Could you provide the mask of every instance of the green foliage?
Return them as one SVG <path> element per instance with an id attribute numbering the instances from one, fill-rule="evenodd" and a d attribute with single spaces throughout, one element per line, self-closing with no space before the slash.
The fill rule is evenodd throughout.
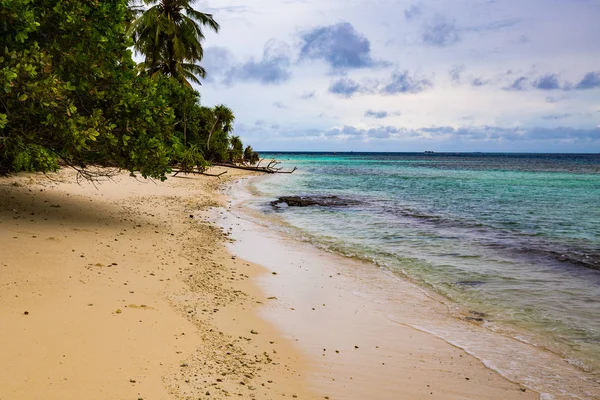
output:
<path id="1" fill-rule="evenodd" d="M 195 0 L 143 0 L 144 4 L 151 5 L 149 9 L 140 14 L 138 18 L 134 21 L 129 30 L 135 42 L 135 50 L 145 56 L 145 60 L 140 66 L 152 75 L 161 74 L 174 77 L 179 81 L 189 85 L 189 81 L 200 84 L 197 76 L 204 77 L 206 72 L 198 63 L 203 58 L 203 49 L 201 43 L 204 38 L 202 26 L 207 26 L 218 33 L 219 24 L 213 19 L 212 15 L 199 12 L 193 9 L 191 5 Z"/>
<path id="2" fill-rule="evenodd" d="M 190 173 L 188 172 L 198 171 L 203 172 L 211 165 L 204 158 L 199 148 L 194 144 L 186 146 L 180 143 L 174 146 L 173 161 L 181 172 Z"/>
<path id="3" fill-rule="evenodd" d="M 193 147 L 194 149 L 188 156 L 199 154 L 202 159 L 196 158 L 197 163 L 185 162 L 186 166 L 196 166 L 203 170 L 207 165 L 207 160 L 221 162 L 229 160 L 230 135 L 233 130 L 233 124 L 234 116 L 232 111 L 224 105 L 219 105 L 212 108 L 200 106 L 200 94 L 191 87 L 181 84 L 174 79 L 161 76 L 157 76 L 163 97 L 168 98 L 175 115 L 174 134 L 177 142 L 173 154 L 173 161 L 183 167 L 184 163 L 182 159 L 184 152 Z"/>
<path id="4" fill-rule="evenodd" d="M 57 156 L 41 146 L 33 144 L 26 146 L 21 141 L 5 141 L 4 145 L 0 145 L 0 174 L 5 174 L 12 171 L 25 171 L 29 172 L 40 171 L 55 171 L 59 168 Z"/>
<path id="5" fill-rule="evenodd" d="M 0 0 L 0 173 L 15 171 L 49 171 L 57 169 L 59 160 L 75 167 L 84 168 L 91 164 L 123 168 L 143 176 L 164 179 L 173 164 L 184 170 L 205 169 L 211 161 L 245 161 L 243 146 L 239 137 L 232 137 L 234 114 L 227 106 L 204 107 L 200 103 L 200 94 L 190 86 L 181 84 L 199 71 L 186 65 L 200 61 L 202 54 L 200 24 L 219 30 L 211 15 L 195 12 L 190 5 L 193 1 L 174 0 L 162 1 L 154 7 L 156 13 L 162 9 L 159 21 L 150 21 L 150 14 L 128 7 L 129 0 Z M 140 74 L 129 49 L 134 43 L 126 31 L 134 32 L 136 48 L 146 54 L 146 67 L 152 64 L 154 74 Z M 165 15 L 173 17 L 169 22 Z"/>
<path id="6" fill-rule="evenodd" d="M 211 109 L 205 109 L 205 115 L 208 119 L 210 127 L 207 137 L 206 144 L 206 152 L 210 159 L 221 162 L 229 160 L 229 135 L 233 130 L 233 122 L 235 118 L 232 111 L 224 105 L 218 105 Z"/>
<path id="7" fill-rule="evenodd" d="M 37 169 L 46 170 L 55 168 L 52 157 L 58 156 L 71 165 L 83 167 L 90 163 L 122 167 L 132 171 L 140 171 L 143 176 L 162 178 L 169 169 L 174 115 L 167 98 L 159 95 L 160 82 L 138 75 L 128 47 L 132 44 L 125 32 L 125 26 L 131 15 L 126 0 L 99 1 L 95 0 L 72 1 L 66 0 L 0 0 L 0 149 L 1 163 L 5 170 Z M 24 152 L 30 154 L 26 161 L 18 154 Z"/>
<path id="8" fill-rule="evenodd" d="M 255 152 L 252 147 L 249 145 L 245 148 L 243 156 L 243 162 L 252 165 L 256 164 L 260 159 L 259 153 Z"/>
<path id="9" fill-rule="evenodd" d="M 243 144 L 239 136 L 232 136 L 230 139 L 230 147 L 228 151 L 229 155 L 229 162 L 239 163 L 243 162 L 243 157 L 244 151 Z"/>

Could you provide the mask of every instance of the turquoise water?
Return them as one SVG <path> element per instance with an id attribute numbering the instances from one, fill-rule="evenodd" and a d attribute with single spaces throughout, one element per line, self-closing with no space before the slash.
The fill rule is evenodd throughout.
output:
<path id="1" fill-rule="evenodd" d="M 285 168 L 299 167 L 295 173 L 269 176 L 252 182 L 253 207 L 290 234 L 331 251 L 369 261 L 396 274 L 406 277 L 442 295 L 456 307 L 457 316 L 466 310 L 480 312 L 489 328 L 547 348 L 561 355 L 571 363 L 594 374 L 600 372 L 600 155 L 412 154 L 334 154 L 270 153 L 262 156 L 278 158 Z M 335 196 L 352 201 L 351 205 L 338 207 L 273 207 L 270 202 L 278 197 L 291 195 L 306 196 Z"/>

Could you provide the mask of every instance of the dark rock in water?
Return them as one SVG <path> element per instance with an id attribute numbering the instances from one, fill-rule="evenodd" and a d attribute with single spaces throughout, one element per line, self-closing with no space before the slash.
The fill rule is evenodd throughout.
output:
<path id="1" fill-rule="evenodd" d="M 298 196 L 283 196 L 270 203 L 273 206 L 278 206 L 283 203 L 290 207 L 298 207 L 319 206 L 340 207 L 360 204 L 357 201 L 349 199 L 344 199 L 337 196 L 308 196 L 304 197 Z"/>
<path id="2" fill-rule="evenodd" d="M 554 253 L 555 258 L 559 261 L 563 262 L 567 262 L 572 264 L 579 265 L 592 269 L 600 270 L 600 254 L 588 254 L 576 251 L 568 251 L 564 253 Z"/>
<path id="3" fill-rule="evenodd" d="M 471 314 L 473 316 L 481 318 L 487 317 L 487 315 L 485 313 L 476 311 L 474 310 L 469 310 L 469 314 Z"/>

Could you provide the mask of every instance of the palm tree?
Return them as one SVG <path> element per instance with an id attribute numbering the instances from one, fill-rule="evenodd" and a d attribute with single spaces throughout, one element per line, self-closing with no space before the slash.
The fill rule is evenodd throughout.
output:
<path id="1" fill-rule="evenodd" d="M 214 20 L 212 15 L 196 11 L 191 7 L 197 0 L 141 0 L 145 5 L 152 6 L 139 15 L 129 28 L 130 33 L 134 40 L 135 50 L 145 56 L 145 61 L 139 66 L 151 74 L 159 73 L 171 76 L 188 85 L 190 81 L 200 84 L 198 76 L 205 78 L 205 70 L 198 63 L 203 58 L 203 50 L 201 42 L 205 37 L 201 26 L 207 26 L 216 32 L 220 29 L 219 24 Z"/>
<path id="2" fill-rule="evenodd" d="M 206 149 L 210 151 L 210 146 L 211 138 L 215 131 L 220 130 L 228 135 L 233 129 L 233 124 L 235 117 L 231 109 L 222 104 L 214 107 L 212 110 L 213 123 L 207 138 Z"/>
<path id="3" fill-rule="evenodd" d="M 243 155 L 243 159 L 244 163 L 246 163 L 250 165 L 253 165 L 260 161 L 260 154 L 253 150 L 253 149 L 249 144 L 245 149 Z"/>
<path id="4" fill-rule="evenodd" d="M 230 148 L 229 150 L 230 162 L 237 163 L 242 162 L 243 158 L 243 151 L 244 153 L 243 143 L 239 136 L 232 136 L 230 139 Z"/>

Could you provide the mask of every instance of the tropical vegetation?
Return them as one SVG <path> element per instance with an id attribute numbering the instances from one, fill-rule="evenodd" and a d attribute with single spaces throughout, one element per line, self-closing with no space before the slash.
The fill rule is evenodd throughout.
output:
<path id="1" fill-rule="evenodd" d="M 203 170 L 212 162 L 251 162 L 259 157 L 252 149 L 246 154 L 239 138 L 233 135 L 234 113 L 225 106 L 206 107 L 200 104 L 200 93 L 190 85 L 206 74 L 200 65 L 202 54 L 203 26 L 218 31 L 219 27 L 211 15 L 198 12 L 192 8 L 193 1 L 176 0 L 148 1 L 136 7 L 125 0 L 81 0 L 0 0 L 0 173 L 19 171 L 49 171 L 57 169 L 61 163 L 85 172 L 90 165 L 122 168 L 146 177 L 164 179 L 175 166 L 186 171 Z M 132 47 L 146 58 L 138 66 L 132 57 Z"/>
<path id="2" fill-rule="evenodd" d="M 220 27 L 211 14 L 206 14 L 196 10 L 191 6 L 196 0 L 163 0 L 159 1 L 143 0 L 144 4 L 152 7 L 142 12 L 138 10 L 139 14 L 129 29 L 134 41 L 135 50 L 145 56 L 145 61 L 141 63 L 141 67 L 152 74 L 162 74 L 173 77 L 181 82 L 189 85 L 189 81 L 200 83 L 198 76 L 204 78 L 207 72 L 198 63 L 203 58 L 203 50 L 201 42 L 204 40 L 203 25 L 218 33 Z"/>

